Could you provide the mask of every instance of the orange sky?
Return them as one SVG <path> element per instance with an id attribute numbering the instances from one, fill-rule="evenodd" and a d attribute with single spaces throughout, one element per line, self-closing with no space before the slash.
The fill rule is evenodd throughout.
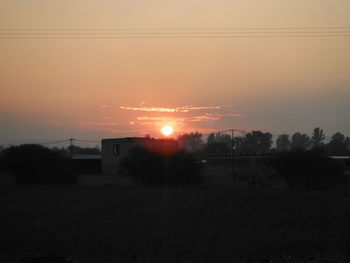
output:
<path id="1" fill-rule="evenodd" d="M 314 37 L 308 38 L 218 38 L 94 39 L 18 39 L 0 38 L 0 144 L 21 141 L 56 139 L 73 137 L 97 139 L 109 137 L 150 135 L 156 137 L 160 136 L 159 128 L 164 124 L 173 124 L 176 134 L 197 130 L 204 133 L 230 128 L 259 129 L 276 133 L 301 131 L 310 133 L 315 126 L 322 126 L 329 135 L 336 131 L 350 135 L 349 99 L 350 95 L 350 37 Z M 0 24 L 1 28 L 18 27 L 36 28 L 105 27 L 129 28 L 256 27 L 350 27 L 350 2 L 346 0 L 273 1 L 183 0 L 116 1 L 108 0 L 97 1 L 85 0 L 37 1 L 2 0 L 0 4 Z M 163 112 L 158 109 L 172 109 Z"/>

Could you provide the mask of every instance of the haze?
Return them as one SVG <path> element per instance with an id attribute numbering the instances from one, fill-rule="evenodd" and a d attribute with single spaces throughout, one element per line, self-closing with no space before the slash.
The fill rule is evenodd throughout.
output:
<path id="1" fill-rule="evenodd" d="M 350 136 L 350 36 L 331 37 L 204 38 L 121 38 L 76 39 L 67 37 L 60 39 L 0 38 L 0 144 L 71 138 L 99 139 L 113 137 L 149 135 L 160 138 L 160 126 L 171 124 L 174 128 L 174 136 L 181 133 L 195 131 L 206 133 L 232 128 L 251 130 L 257 129 L 278 134 L 298 131 L 310 133 L 318 125 L 329 135 L 338 131 Z M 0 27 L 5 28 L 17 27 L 36 28 L 171 28 L 229 28 L 350 27 L 350 2 L 346 0 L 266 1 L 201 0 L 95 1 L 88 0 L 34 1 L 2 0 L 0 4 Z"/>

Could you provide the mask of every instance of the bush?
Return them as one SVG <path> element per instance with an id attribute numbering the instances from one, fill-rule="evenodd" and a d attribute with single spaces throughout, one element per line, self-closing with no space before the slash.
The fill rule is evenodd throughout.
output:
<path id="1" fill-rule="evenodd" d="M 141 146 L 136 146 L 130 150 L 128 156 L 124 158 L 121 164 L 122 169 L 126 171 L 128 175 L 133 177 L 137 181 L 146 184 L 160 185 L 169 184 L 193 184 L 199 181 L 200 174 L 199 167 L 196 162 L 194 155 L 183 152 L 177 152 L 170 156 L 165 156 L 149 151 Z"/>
<path id="2" fill-rule="evenodd" d="M 164 178 L 162 175 L 162 157 L 145 149 L 146 148 L 136 146 L 132 148 L 129 152 L 128 156 L 123 159 L 121 165 L 122 169 L 126 171 L 128 175 L 132 176 L 135 180 L 146 184 L 150 184 L 163 183 Z"/>
<path id="3" fill-rule="evenodd" d="M 170 157 L 168 170 L 169 178 L 169 184 L 195 184 L 200 182 L 200 167 L 194 154 L 190 154 L 183 151 L 176 153 Z"/>
<path id="4" fill-rule="evenodd" d="M 344 182 L 344 168 L 341 162 L 325 157 L 323 157 L 319 151 L 308 151 L 298 150 L 296 151 L 277 154 L 270 164 L 276 169 L 278 175 L 285 180 L 289 186 L 306 188 L 311 189 L 327 189 L 335 186 L 340 183 Z"/>
<path id="5" fill-rule="evenodd" d="M 59 153 L 39 145 L 31 144 L 24 144 L 26 145 L 14 146 L 8 148 L 3 151 L 3 164 L 6 170 L 16 175 L 17 179 L 22 183 L 72 183 L 74 180 L 72 174 L 73 173 L 72 166 L 69 159 L 59 154 Z"/>

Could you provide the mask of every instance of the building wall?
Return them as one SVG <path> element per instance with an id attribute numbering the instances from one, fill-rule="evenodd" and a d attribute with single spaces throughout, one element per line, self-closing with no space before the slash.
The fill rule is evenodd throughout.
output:
<path id="1" fill-rule="evenodd" d="M 130 149 L 139 144 L 140 142 L 140 138 L 121 138 L 117 139 L 106 139 L 102 140 L 102 174 L 116 174 L 120 173 L 119 168 L 120 164 L 124 157 L 126 157 Z"/>
<path id="2" fill-rule="evenodd" d="M 152 152 L 162 155 L 170 155 L 178 151 L 178 144 L 176 140 L 168 139 L 161 139 L 145 138 L 136 137 L 132 138 L 128 138 L 106 139 L 102 140 L 102 174 L 121 174 L 120 165 L 123 159 L 127 156 L 130 149 L 136 146 L 141 146 Z"/>

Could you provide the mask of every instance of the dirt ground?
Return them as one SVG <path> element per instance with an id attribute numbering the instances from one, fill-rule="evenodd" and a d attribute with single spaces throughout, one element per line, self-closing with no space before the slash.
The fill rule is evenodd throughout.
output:
<path id="1" fill-rule="evenodd" d="M 64 257 L 72 257 L 81 263 L 138 262 L 278 262 L 350 262 L 350 193 L 345 192 L 295 191 L 259 191 L 235 190 L 230 187 L 203 188 L 197 187 L 119 187 L 43 186 L 0 186 L 0 262 L 14 262 L 37 255 L 50 253 Z"/>

